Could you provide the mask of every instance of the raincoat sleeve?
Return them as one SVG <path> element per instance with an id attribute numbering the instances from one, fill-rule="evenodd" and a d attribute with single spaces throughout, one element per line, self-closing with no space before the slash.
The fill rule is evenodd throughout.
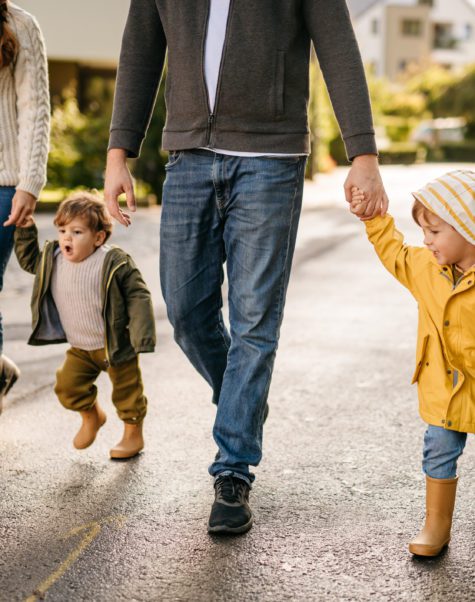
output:
<path id="1" fill-rule="evenodd" d="M 371 220 L 365 222 L 366 230 L 369 241 L 372 243 L 378 256 L 385 267 L 396 279 L 413 293 L 415 292 L 415 284 L 416 280 L 415 275 L 418 270 L 418 266 L 424 261 L 425 249 L 421 247 L 414 247 L 406 245 L 402 233 L 397 230 L 392 216 L 387 215 L 383 217 L 379 216 Z"/>
<path id="2" fill-rule="evenodd" d="M 39 247 L 38 238 L 38 231 L 36 225 L 32 225 L 25 228 L 21 228 L 17 227 L 15 230 L 14 243 L 15 254 L 22 269 L 35 275 L 40 265 L 42 254 Z"/>

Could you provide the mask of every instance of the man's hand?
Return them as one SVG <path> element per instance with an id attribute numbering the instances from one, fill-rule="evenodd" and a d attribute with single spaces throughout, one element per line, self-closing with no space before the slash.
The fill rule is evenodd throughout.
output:
<path id="1" fill-rule="evenodd" d="M 358 216 L 364 221 L 371 219 L 378 215 L 385 215 L 388 208 L 388 199 L 386 195 L 379 171 L 378 160 L 375 155 L 362 155 L 354 158 L 350 171 L 344 185 L 346 200 L 351 204 L 352 196 L 352 188 L 356 187 L 363 192 L 366 205 L 365 212 Z"/>
<path id="2" fill-rule="evenodd" d="M 126 151 L 123 149 L 111 149 L 108 153 L 105 179 L 104 196 L 110 215 L 127 228 L 131 223 L 130 215 L 119 208 L 118 197 L 121 193 L 126 193 L 127 208 L 133 212 L 137 211 L 132 178 L 126 162 Z"/>
<path id="3" fill-rule="evenodd" d="M 24 225 L 33 214 L 36 204 L 37 199 L 31 194 L 22 190 L 16 190 L 15 194 L 12 200 L 12 210 L 7 221 L 3 222 L 3 226 L 9 226 L 13 225 L 21 227 L 24 227 Z"/>

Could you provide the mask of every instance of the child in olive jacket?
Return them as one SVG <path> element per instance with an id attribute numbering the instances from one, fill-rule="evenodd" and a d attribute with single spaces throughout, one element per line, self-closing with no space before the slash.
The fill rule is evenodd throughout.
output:
<path id="1" fill-rule="evenodd" d="M 423 529 L 409 545 L 410 553 L 423 556 L 435 556 L 449 543 L 457 482 L 457 461 L 463 451 L 468 433 L 475 433 L 475 277 L 475 171 L 464 170 L 447 173 L 414 193 L 413 217 L 423 231 L 425 248 L 405 245 L 402 234 L 396 230 L 393 218 L 388 215 L 365 221 L 368 237 L 383 264 L 412 293 L 418 304 L 419 316 L 416 366 L 412 382 L 418 382 L 419 407 L 421 416 L 428 425 L 424 438 L 422 469 L 426 475 L 426 520 Z M 351 211 L 363 219 L 366 204 L 363 192 L 355 187 L 352 192 Z"/>
<path id="2" fill-rule="evenodd" d="M 64 364 L 57 372 L 55 391 L 63 407 L 80 412 L 82 424 L 72 443 L 78 449 L 84 449 L 92 445 L 98 431 L 106 421 L 106 416 L 96 400 L 97 389 L 94 383 L 101 371 L 107 371 L 113 385 L 112 400 L 119 416 L 124 423 L 124 434 L 121 442 L 109 451 L 111 458 L 129 458 L 139 453 L 144 446 L 142 428 L 147 406 L 137 357 L 139 353 L 155 351 L 155 327 L 151 296 L 139 271 L 129 255 L 120 248 L 104 244 L 111 234 L 112 224 L 103 202 L 92 194 L 81 192 L 63 201 L 58 210 L 54 222 L 58 229 L 58 241 L 47 241 L 41 252 L 38 243 L 38 231 L 32 219 L 15 231 L 15 252 L 21 267 L 35 276 L 31 305 L 33 330 L 28 342 L 32 345 L 69 342 L 72 347 L 67 351 Z"/>

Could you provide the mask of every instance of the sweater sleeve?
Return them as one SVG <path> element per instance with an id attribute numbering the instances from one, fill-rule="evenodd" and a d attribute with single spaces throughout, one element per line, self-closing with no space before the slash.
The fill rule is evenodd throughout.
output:
<path id="1" fill-rule="evenodd" d="M 418 266 L 421 266 L 427 262 L 427 249 L 420 247 L 414 247 L 405 244 L 402 233 L 397 230 L 392 216 L 387 215 L 383 217 L 379 216 L 371 220 L 365 221 L 366 230 L 369 241 L 372 243 L 379 258 L 385 267 L 401 284 L 407 288 L 415 295 L 416 275 L 418 272 Z"/>
<path id="2" fill-rule="evenodd" d="M 129 157 L 137 157 L 140 153 L 140 149 L 150 122 L 164 63 L 167 43 L 165 35 L 156 5 L 155 0 L 132 0 L 128 17 L 123 36 L 115 93 L 113 113 L 110 132 L 109 148 L 121 148 L 126 150 Z"/>
<path id="3" fill-rule="evenodd" d="M 17 107 L 20 171 L 17 189 L 23 190 L 30 193 L 37 198 L 46 181 L 46 171 L 49 143 L 50 109 L 46 50 L 41 32 L 37 22 L 31 15 L 26 15 L 21 21 L 22 33 L 14 73 Z"/>
<path id="4" fill-rule="evenodd" d="M 304 17 L 307 29 L 313 42 L 319 62 L 329 93 L 332 104 L 346 148 L 347 155 L 350 160 L 359 155 L 366 154 L 377 154 L 368 89 L 359 49 L 345 0 L 303 0 Z"/>

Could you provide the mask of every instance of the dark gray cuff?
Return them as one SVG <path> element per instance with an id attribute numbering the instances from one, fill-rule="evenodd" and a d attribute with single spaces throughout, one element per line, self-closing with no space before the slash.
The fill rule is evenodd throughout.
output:
<path id="1" fill-rule="evenodd" d="M 362 134 L 353 136 L 344 139 L 344 142 L 348 159 L 352 161 L 356 156 L 368 154 L 378 155 L 378 152 L 374 134 Z"/>
<path id="2" fill-rule="evenodd" d="M 144 136 L 142 132 L 138 132 L 134 130 L 120 129 L 112 129 L 110 135 L 108 149 L 118 148 L 126 150 L 128 158 L 137 158 L 139 155 Z"/>

